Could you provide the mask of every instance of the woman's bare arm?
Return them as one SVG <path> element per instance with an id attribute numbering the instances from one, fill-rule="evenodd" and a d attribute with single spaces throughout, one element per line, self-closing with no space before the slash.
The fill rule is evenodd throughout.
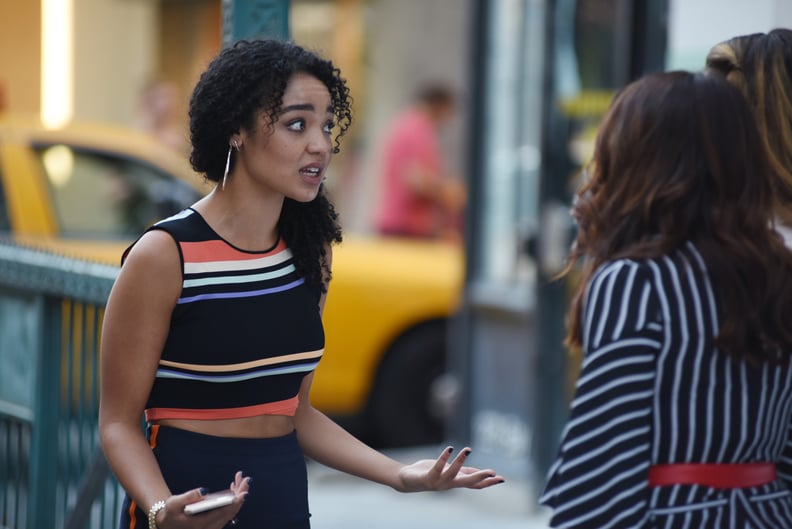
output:
<path id="1" fill-rule="evenodd" d="M 199 519 L 191 519 L 183 513 L 184 506 L 202 499 L 198 483 L 193 491 L 173 491 L 180 494 L 174 497 L 167 486 L 141 427 L 143 413 L 155 376 L 162 349 L 168 333 L 171 315 L 181 291 L 182 280 L 180 258 L 174 241 L 166 232 L 156 230 L 146 233 L 133 247 L 111 291 L 104 316 L 101 350 L 101 394 L 99 416 L 100 439 L 107 459 L 119 482 L 142 510 L 146 511 L 159 500 L 167 500 L 165 509 L 157 515 L 159 527 L 221 527 L 234 517 L 240 506 L 248 485 L 240 474 L 233 478 L 238 498 L 234 504 L 208 513 Z"/>
<path id="2" fill-rule="evenodd" d="M 450 447 L 443 451 L 436 460 L 424 460 L 405 466 L 368 446 L 350 434 L 322 413 L 311 406 L 309 395 L 314 373 L 306 376 L 300 391 L 300 402 L 295 419 L 296 428 L 300 445 L 307 456 L 332 468 L 372 481 L 386 485 L 402 492 L 410 492 L 426 490 L 439 490 L 460 487 L 483 488 L 500 483 L 504 480 L 492 470 L 484 470 L 463 466 L 471 450 L 465 447 L 452 461 Z M 320 310 L 324 310 L 326 294 L 320 300 Z M 332 255 L 328 249 L 328 258 Z"/>

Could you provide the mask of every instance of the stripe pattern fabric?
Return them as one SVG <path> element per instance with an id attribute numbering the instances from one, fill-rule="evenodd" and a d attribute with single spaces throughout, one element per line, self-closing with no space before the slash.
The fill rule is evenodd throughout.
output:
<path id="1" fill-rule="evenodd" d="M 641 261 L 625 259 L 606 263 L 595 272 L 588 286 L 583 312 L 583 363 L 556 462 L 551 467 L 541 503 L 553 508 L 551 527 L 613 529 L 642 528 L 689 529 L 775 529 L 792 526 L 792 501 L 789 488 L 792 483 L 792 367 L 736 361 L 718 350 L 714 342 L 719 327 L 717 297 L 701 255 L 690 242 L 672 255 Z M 715 489 L 697 485 L 648 486 L 648 469 L 651 464 L 688 463 L 752 463 L 775 462 L 779 479 L 763 486 L 734 489 Z"/>
<path id="2" fill-rule="evenodd" d="M 183 283 L 181 294 L 173 311 L 170 328 L 146 408 L 147 419 L 217 419 L 246 417 L 263 414 L 293 415 L 298 403 L 297 396 L 302 379 L 316 368 L 323 354 L 324 335 L 318 303 L 320 294 L 318 289 L 308 286 L 296 271 L 292 253 L 281 239 L 274 247 L 258 252 L 241 250 L 222 239 L 195 210 L 188 209 L 151 227 L 169 233 L 177 243 L 181 258 Z"/>

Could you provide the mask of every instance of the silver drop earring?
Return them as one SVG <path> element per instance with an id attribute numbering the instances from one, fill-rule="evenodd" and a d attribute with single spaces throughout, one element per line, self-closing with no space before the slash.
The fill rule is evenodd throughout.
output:
<path id="1" fill-rule="evenodd" d="M 229 146 L 227 156 L 224 173 L 221 184 L 221 189 L 225 188 L 227 178 L 229 173 L 230 165 L 231 160 L 232 148 L 238 149 L 238 145 L 235 139 Z"/>
<path id="2" fill-rule="evenodd" d="M 233 147 L 229 144 L 227 156 L 224 173 L 221 183 L 221 189 L 225 189 L 226 180 L 229 172 L 231 156 L 232 148 Z"/>

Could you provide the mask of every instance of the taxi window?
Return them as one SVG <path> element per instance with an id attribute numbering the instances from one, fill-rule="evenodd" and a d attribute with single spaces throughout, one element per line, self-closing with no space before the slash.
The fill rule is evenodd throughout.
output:
<path id="1" fill-rule="evenodd" d="M 190 205 L 200 198 L 200 194 L 186 183 L 146 163 L 110 153 L 76 149 L 70 146 L 60 145 L 39 145 L 35 149 L 52 198 L 53 209 L 59 224 L 61 236 L 86 238 L 130 238 L 138 235 L 154 222 L 171 215 Z"/>

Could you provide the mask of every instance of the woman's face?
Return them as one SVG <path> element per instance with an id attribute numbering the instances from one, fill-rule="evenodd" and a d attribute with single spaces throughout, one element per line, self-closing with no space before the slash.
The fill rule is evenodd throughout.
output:
<path id="1" fill-rule="evenodd" d="M 253 131 L 241 131 L 238 141 L 240 146 L 232 178 L 250 178 L 254 186 L 262 186 L 270 192 L 301 202 L 308 202 L 316 197 L 331 158 L 333 148 L 331 134 L 334 123 L 332 101 L 327 87 L 315 77 L 304 73 L 296 73 L 290 79 L 283 94 L 282 105 L 270 132 L 269 125 L 269 116 L 262 112 L 257 119 L 257 129 Z"/>

